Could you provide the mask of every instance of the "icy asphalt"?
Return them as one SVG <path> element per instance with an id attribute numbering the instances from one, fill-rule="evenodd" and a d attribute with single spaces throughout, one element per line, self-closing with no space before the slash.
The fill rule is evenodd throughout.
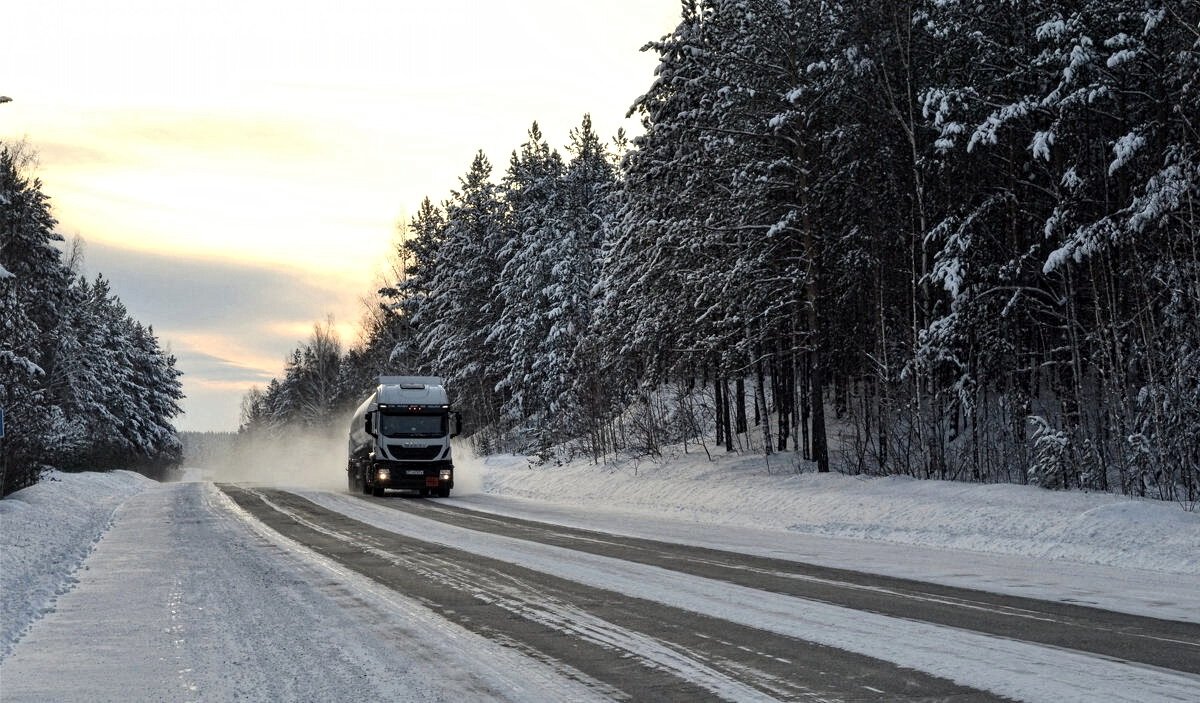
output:
<path id="1" fill-rule="evenodd" d="M 496 643 L 456 627 L 413 602 L 274 536 L 230 509 L 226 499 L 208 482 L 153 485 L 127 500 L 116 512 L 114 523 L 75 576 L 77 583 L 35 624 L 0 665 L 0 701 L 334 701 L 599 700 L 598 694 Z"/>
<path id="2" fill-rule="evenodd" d="M 479 495 L 439 503 L 390 497 L 381 501 L 323 491 L 279 493 L 257 488 L 241 494 L 245 507 L 209 483 L 150 485 L 124 501 L 68 591 L 24 634 L 0 667 L 0 700 L 589 700 L 593 699 L 896 700 L 907 697 L 973 700 L 1000 696 L 1028 700 L 1195 700 L 1200 698 L 1200 676 L 1106 654 L 1023 640 L 1019 633 L 981 634 L 962 624 L 932 624 L 915 612 L 883 614 L 708 574 L 700 575 L 566 546 L 623 541 L 545 528 L 547 545 L 432 519 L 458 504 L 557 522 L 589 522 L 579 511 Z M 980 585 L 996 575 L 1003 590 L 1050 595 L 1063 583 L 1070 593 L 1054 600 L 1119 600 L 1122 590 L 1143 601 L 1123 610 L 1162 617 L 1197 612 L 1196 577 L 1064 563 L 1020 570 L 1020 558 L 954 554 L 894 545 L 867 545 L 817 538 L 610 515 L 611 530 L 803 561 L 874 559 L 899 571 L 936 565 L 937 580 Z M 770 576 L 806 585 L 820 579 L 784 573 Z M 1087 581 L 1102 572 L 1121 579 L 1104 584 Z M 983 615 L 1010 607 L 973 604 Z M 684 551 L 680 565 L 706 561 Z M 1185 635 L 1171 646 L 1190 647 Z M 866 584 L 859 591 L 889 590 Z"/>

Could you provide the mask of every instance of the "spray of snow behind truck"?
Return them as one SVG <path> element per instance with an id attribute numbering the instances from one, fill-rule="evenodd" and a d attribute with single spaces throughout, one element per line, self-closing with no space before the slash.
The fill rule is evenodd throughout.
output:
<path id="1" fill-rule="evenodd" d="M 350 424 L 347 468 L 349 489 L 381 497 L 387 489 L 404 489 L 418 491 L 423 497 L 433 493 L 446 498 L 455 484 L 450 442 L 460 431 L 461 417 L 451 409 L 443 378 L 420 376 L 381 376 L 377 387 L 358 407 Z"/>

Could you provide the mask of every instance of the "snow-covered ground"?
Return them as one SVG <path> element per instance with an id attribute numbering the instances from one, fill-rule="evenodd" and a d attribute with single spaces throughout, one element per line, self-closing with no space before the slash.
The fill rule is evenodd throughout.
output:
<path id="1" fill-rule="evenodd" d="M 73 574 L 111 525 L 114 513 L 126 500 L 154 482 L 130 471 L 115 471 L 110 473 L 65 474 L 54 472 L 36 485 L 13 494 L 0 502 L 0 654 L 0 661 L 9 654 L 12 645 L 32 620 L 53 606 L 55 598 L 70 589 L 75 580 Z"/>
<path id="2" fill-rule="evenodd" d="M 702 454 L 680 455 L 666 462 L 531 467 L 522 457 L 463 458 L 452 504 L 556 523 L 1080 604 L 1200 623 L 1200 515 L 1172 504 L 1107 495 L 1053 492 L 1034 488 L 793 473 L 780 460 L 769 473 L 760 458 L 724 458 L 712 463 Z M 205 483 L 160 485 L 129 472 L 53 475 L 50 480 L 0 501 L 0 663 L 8 673 L 38 669 L 40 657 L 56 657 L 103 642 L 111 664 L 121 664 L 121 633 L 144 629 L 140 646 L 163 649 L 163 658 L 143 671 L 144 680 L 162 681 L 162 696 L 240 695 L 248 690 L 288 695 L 288 689 L 263 689 L 262 673 L 239 668 L 239 678 L 218 674 L 232 663 L 295 668 L 323 660 L 351 662 L 389 632 L 417 638 L 435 628 L 438 637 L 427 638 L 441 672 L 455 671 L 458 659 L 499 661 L 514 654 L 466 632 L 440 626 L 421 607 L 392 596 L 378 624 L 362 628 L 363 603 L 380 601 L 379 588 L 275 537 Z M 434 689 L 418 685 L 430 662 L 396 662 L 389 680 L 342 666 L 343 675 L 297 682 L 335 697 L 366 682 L 381 696 L 404 690 L 409 699 L 487 692 L 488 696 L 546 700 L 585 694 L 535 666 L 514 683 L 501 666 Z M 333 642 L 307 643 L 298 660 L 266 661 L 267 653 L 238 650 L 241 623 L 263 623 L 263 619 L 298 632 L 341 622 Z M 298 488 L 313 498 L 373 522 L 397 520 L 388 510 L 324 492 L 342 477 L 338 466 L 330 480 Z M 76 616 L 129 602 L 160 602 L 168 607 L 148 608 L 134 621 L 78 631 Z M 255 584 L 287 584 L 271 590 L 262 613 L 234 611 L 236 602 L 254 602 Z M 118 574 L 131 552 L 150 555 L 159 569 Z M 92 693 L 107 691 L 117 698 L 128 680 L 94 674 Z M 246 598 L 225 598 L 230 587 L 243 590 Z M 207 473 L 191 470 L 187 477 L 202 482 Z M 32 628 L 47 612 L 60 615 Z M 449 636 L 455 648 L 436 649 Z M 203 642 L 226 642 L 215 649 Z"/>
<path id="3" fill-rule="evenodd" d="M 479 493 L 575 507 L 579 512 L 614 511 L 693 524 L 745 527 L 798 534 L 1067 561 L 1184 574 L 1200 574 L 1200 511 L 1187 512 L 1179 504 L 1104 494 L 1051 491 L 1030 486 L 974 484 L 895 477 L 875 478 L 793 472 L 786 457 L 774 456 L 775 469 L 768 471 L 762 457 L 733 457 L 711 462 L 700 452 L 654 463 L 644 461 L 595 466 L 584 462 L 561 466 L 532 467 L 523 457 L 507 456 L 460 460 L 460 473 L 469 472 L 466 489 L 454 494 Z"/>
<path id="4" fill-rule="evenodd" d="M 0 577 L 5 605 L 5 656 L 0 658 L 0 700 L 92 703 L 98 701 L 304 700 L 509 701 L 598 700 L 600 696 L 546 666 L 444 620 L 425 608 L 282 538 L 246 516 L 210 483 L 157 484 L 123 474 L 81 474 L 0 500 L 4 554 L 22 554 L 23 578 L 5 569 Z M 47 493 L 73 494 L 86 485 L 105 503 L 125 497 L 110 525 L 108 514 L 90 521 L 105 533 L 74 575 L 66 576 L 83 555 L 53 528 L 53 519 L 65 517 L 80 501 L 46 500 Z M 51 601 L 25 593 L 18 578 L 33 579 L 62 582 Z"/>
<path id="5" fill-rule="evenodd" d="M 1033 487 L 803 473 L 777 468 L 788 463 L 777 456 L 769 472 L 761 457 L 722 457 L 710 462 L 703 454 L 679 454 L 665 461 L 595 466 L 585 461 L 564 466 L 532 466 L 524 457 L 500 456 L 477 459 L 458 452 L 455 496 L 448 501 L 463 507 L 600 531 L 778 558 L 1020 596 L 1074 603 L 1139 615 L 1200 623 L 1200 512 L 1186 511 L 1178 504 L 1103 494 L 1051 491 Z"/>

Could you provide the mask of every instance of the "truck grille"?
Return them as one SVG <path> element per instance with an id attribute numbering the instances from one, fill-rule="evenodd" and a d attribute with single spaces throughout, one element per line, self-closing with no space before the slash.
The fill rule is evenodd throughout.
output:
<path id="1" fill-rule="evenodd" d="M 421 447 L 406 447 L 399 445 L 388 445 L 388 450 L 395 459 L 402 460 L 415 460 L 426 461 L 435 459 L 441 452 L 443 447 L 440 445 L 436 445 Z"/>

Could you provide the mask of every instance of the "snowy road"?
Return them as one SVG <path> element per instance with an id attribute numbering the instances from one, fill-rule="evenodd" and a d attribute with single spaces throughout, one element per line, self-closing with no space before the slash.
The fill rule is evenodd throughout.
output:
<path id="1" fill-rule="evenodd" d="M 323 500 L 351 513 L 385 510 L 376 518 L 414 520 L 402 534 L 360 522 L 284 491 L 226 489 L 238 504 L 279 532 L 396 590 L 419 599 L 436 612 L 483 635 L 510 643 L 533 656 L 559 662 L 636 700 L 836 700 L 848 694 L 886 699 L 964 696 L 978 701 L 989 697 L 941 680 L 864 657 L 791 638 L 702 612 L 710 609 L 719 614 L 742 599 L 736 591 L 709 593 L 701 612 L 667 605 L 644 594 L 626 595 L 644 575 L 636 565 L 602 564 L 582 552 L 550 556 L 553 563 L 537 561 L 546 550 L 533 544 L 517 542 L 517 554 L 484 555 L 445 545 L 447 531 L 462 531 L 461 542 L 502 543 L 508 540 L 427 521 L 348 497 L 325 494 Z M 669 573 L 648 575 L 649 579 L 669 588 Z M 392 504 L 417 503 L 394 497 Z M 583 584 L 600 580 L 600 587 Z"/>
<path id="2" fill-rule="evenodd" d="M 346 563 L 402 565 L 406 588 L 421 580 L 431 582 L 434 604 L 450 590 L 560 631 L 560 646 L 578 650 L 590 631 L 620 630 L 622 637 L 598 636 L 600 646 L 617 650 L 622 661 L 641 660 L 647 672 L 666 671 L 721 698 L 753 701 L 752 691 L 731 692 L 731 685 L 747 687 L 771 698 L 869 699 L 940 698 L 987 699 L 991 694 L 1029 700 L 1195 700 L 1200 693 L 1200 627 L 925 586 L 826 572 L 816 578 L 797 565 L 637 541 L 446 510 L 435 503 L 400 499 L 371 500 L 329 493 L 308 493 L 319 506 L 283 491 L 229 489 L 243 507 L 300 542 L 311 531 L 342 545 L 362 545 Z M 629 671 L 611 673 L 574 663 L 595 677 L 629 693 Z M 553 647 L 538 651 L 556 660 L 564 654 Z M 689 691 L 669 698 L 688 701 L 698 696 Z M 683 660 L 664 660 L 663 651 L 683 656 Z M 700 642 L 722 644 L 726 649 L 705 648 Z M 1180 673 L 1144 664 L 1179 667 Z"/>
<path id="3" fill-rule="evenodd" d="M 600 532 L 521 518 L 520 507 L 486 499 L 438 501 L 202 483 L 152 485 L 125 500 L 70 587 L 23 635 L 0 665 L 0 700 L 9 701 L 198 700 L 513 700 L 895 700 L 1200 701 L 1200 623 L 1171 613 L 1187 607 L 1190 577 L 1176 577 L 1182 596 L 1165 590 L 1159 619 L 1152 598 L 1141 594 L 1125 614 L 960 587 L 948 572 L 935 584 L 802 563 L 769 544 L 735 549 L 736 531 L 719 531 L 722 539 L 644 538 L 662 526 L 649 520 Z M 524 518 L 550 510 L 527 506 Z M 1015 576 L 1000 591 L 1017 588 Z"/>
<path id="4" fill-rule="evenodd" d="M 517 538 L 709 578 L 764 591 L 783 594 L 864 611 L 1089 652 L 1115 658 L 1200 674 L 1200 625 L 1134 616 L 1068 604 L 1014 597 L 776 559 L 566 527 L 512 517 L 500 517 L 431 502 L 375 499 L 376 503 L 414 515 L 486 533 Z M 336 507 L 337 501 L 325 496 L 313 496 L 317 501 Z"/>
<path id="5" fill-rule="evenodd" d="M 246 522 L 210 483 L 158 484 L 130 498 L 118 511 L 113 525 L 77 574 L 74 588 L 59 598 L 54 609 L 34 625 L 0 667 L 0 701 L 331 701 L 600 700 L 593 690 L 565 678 L 545 666 L 482 637 L 475 636 L 407 600 Z"/>

